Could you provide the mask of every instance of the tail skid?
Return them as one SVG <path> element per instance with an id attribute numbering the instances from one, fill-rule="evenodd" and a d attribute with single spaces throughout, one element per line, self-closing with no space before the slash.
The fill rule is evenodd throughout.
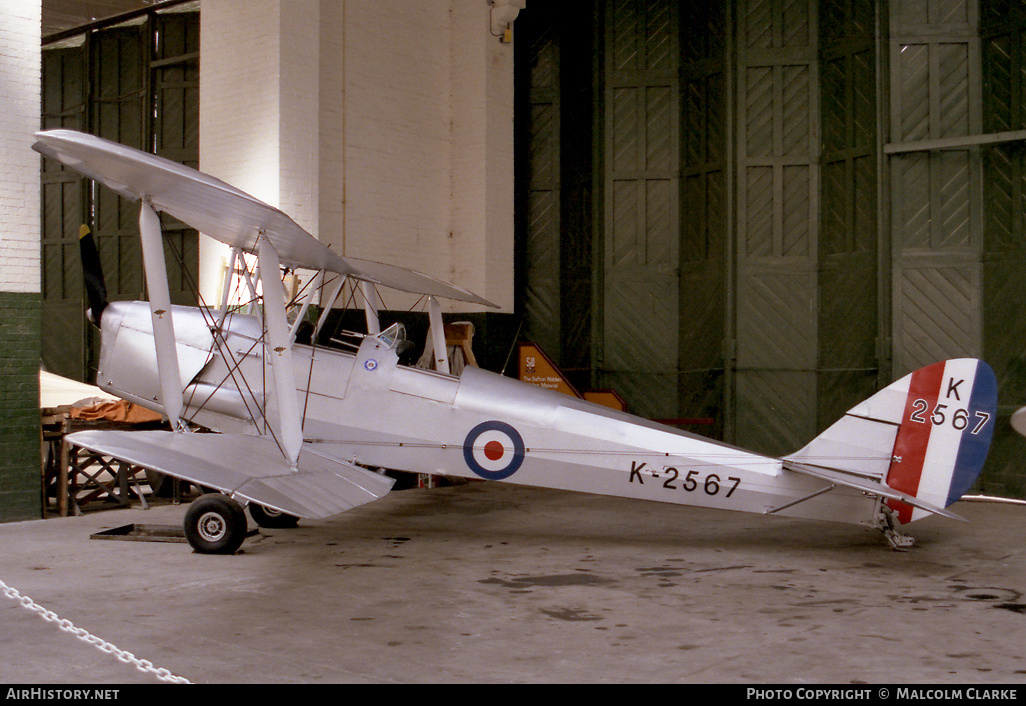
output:
<path id="1" fill-rule="evenodd" d="M 801 450 L 784 458 L 784 468 L 881 497 L 881 529 L 896 536 L 896 527 L 932 514 L 962 519 L 946 509 L 972 487 L 982 470 L 990 445 L 996 416 L 997 390 L 994 373 L 984 361 L 965 358 L 939 362 L 908 374 L 848 411 L 846 415 Z M 903 545 L 903 541 L 888 534 L 888 539 Z"/>

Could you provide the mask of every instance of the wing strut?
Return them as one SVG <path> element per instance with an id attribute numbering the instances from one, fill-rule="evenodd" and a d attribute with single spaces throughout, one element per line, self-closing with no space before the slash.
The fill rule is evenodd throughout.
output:
<path id="1" fill-rule="evenodd" d="M 372 283 L 360 281 L 359 286 L 360 291 L 363 297 L 366 322 L 369 334 L 374 335 L 381 333 L 380 323 L 378 316 L 378 309 L 381 308 L 381 303 L 376 291 Z"/>
<path id="2" fill-rule="evenodd" d="M 152 318 L 163 407 L 174 431 L 182 431 L 181 419 L 183 391 L 175 341 L 175 337 L 163 244 L 158 214 L 147 198 L 142 198 L 139 221 L 144 267 Z"/>
<path id="3" fill-rule="evenodd" d="M 325 278 L 325 270 L 320 270 L 316 274 L 312 283 L 308 285 L 308 289 L 305 294 L 301 308 L 290 330 L 289 335 L 290 341 L 295 341 L 299 329 L 305 318 L 312 300 L 323 287 Z"/>
<path id="4" fill-rule="evenodd" d="M 434 296 L 428 296 L 428 303 L 430 330 L 430 336 L 432 341 L 435 370 L 448 374 L 449 370 L 444 330 L 440 304 Z"/>
<path id="5" fill-rule="evenodd" d="M 347 278 L 343 276 L 339 276 L 336 284 L 331 294 L 327 300 L 322 300 L 322 312 L 317 323 L 312 337 L 312 341 L 316 342 L 325 323 L 342 289 L 346 282 Z"/>
<path id="6" fill-rule="evenodd" d="M 291 344 L 284 306 L 284 292 L 281 286 L 279 256 L 270 240 L 262 237 L 258 245 L 258 260 L 260 280 L 263 285 L 265 315 L 264 319 L 267 331 L 266 353 L 271 362 L 275 393 L 278 403 L 283 451 L 294 470 L 297 466 L 302 443 L 302 432 L 301 419 L 296 390 Z"/>
<path id="7" fill-rule="evenodd" d="M 219 318 L 216 324 L 217 329 L 220 330 L 228 314 L 228 304 L 235 267 L 239 252 L 237 248 L 232 248 L 230 258 L 226 268 L 224 277 L 222 283 L 222 289 L 220 305 L 220 313 Z"/>

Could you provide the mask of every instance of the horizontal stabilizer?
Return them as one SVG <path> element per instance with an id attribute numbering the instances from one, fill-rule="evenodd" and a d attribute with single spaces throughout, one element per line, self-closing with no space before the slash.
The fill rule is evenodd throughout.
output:
<path id="1" fill-rule="evenodd" d="M 81 431 L 65 437 L 69 443 L 205 487 L 221 491 L 243 501 L 250 501 L 281 512 L 303 518 L 324 519 L 381 497 L 390 491 L 394 480 L 337 459 L 330 459 L 304 448 L 299 457 L 298 469 L 291 468 L 272 438 L 237 434 L 179 433 L 160 431 Z"/>
<path id="2" fill-rule="evenodd" d="M 1021 435 L 1026 436 L 1026 407 L 1022 407 L 1012 414 L 1010 420 L 1010 424 L 1015 431 Z"/>
<path id="3" fill-rule="evenodd" d="M 879 482 L 851 475 L 841 471 L 814 467 L 788 460 L 784 460 L 783 467 L 787 470 L 818 478 L 839 485 L 863 491 L 868 494 L 896 501 L 901 501 L 918 508 L 956 520 L 967 521 L 962 517 L 950 511 L 928 503 L 908 494 L 893 489 Z"/>

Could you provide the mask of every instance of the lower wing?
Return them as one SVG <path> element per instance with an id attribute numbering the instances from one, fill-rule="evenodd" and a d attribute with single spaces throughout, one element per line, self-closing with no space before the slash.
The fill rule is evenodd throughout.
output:
<path id="1" fill-rule="evenodd" d="M 163 431 L 81 431 L 65 437 L 71 444 L 231 495 L 238 500 L 253 502 L 277 511 L 307 519 L 323 519 L 380 498 L 391 490 L 394 479 L 364 469 L 344 461 L 319 454 L 304 447 L 300 454 L 297 469 L 291 468 L 272 438 L 237 434 L 179 433 Z"/>

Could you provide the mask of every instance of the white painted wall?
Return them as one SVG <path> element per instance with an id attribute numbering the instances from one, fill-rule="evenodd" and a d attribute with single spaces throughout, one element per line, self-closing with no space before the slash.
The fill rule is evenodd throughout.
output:
<path id="1" fill-rule="evenodd" d="M 200 167 L 287 212 L 305 228 L 343 254 L 406 266 L 465 287 L 512 311 L 513 299 L 513 48 L 490 33 L 488 0 L 205 0 L 202 7 Z M 204 277 L 204 296 L 216 290 L 215 277 Z M 400 309 L 408 304 L 398 295 L 385 305 Z"/>
<path id="2" fill-rule="evenodd" d="M 41 2 L 29 0 L 0 0 L 0 126 L 0 255 L 0 292 L 38 293 L 40 289 L 40 156 L 31 149 L 35 132 L 40 128 Z"/>

